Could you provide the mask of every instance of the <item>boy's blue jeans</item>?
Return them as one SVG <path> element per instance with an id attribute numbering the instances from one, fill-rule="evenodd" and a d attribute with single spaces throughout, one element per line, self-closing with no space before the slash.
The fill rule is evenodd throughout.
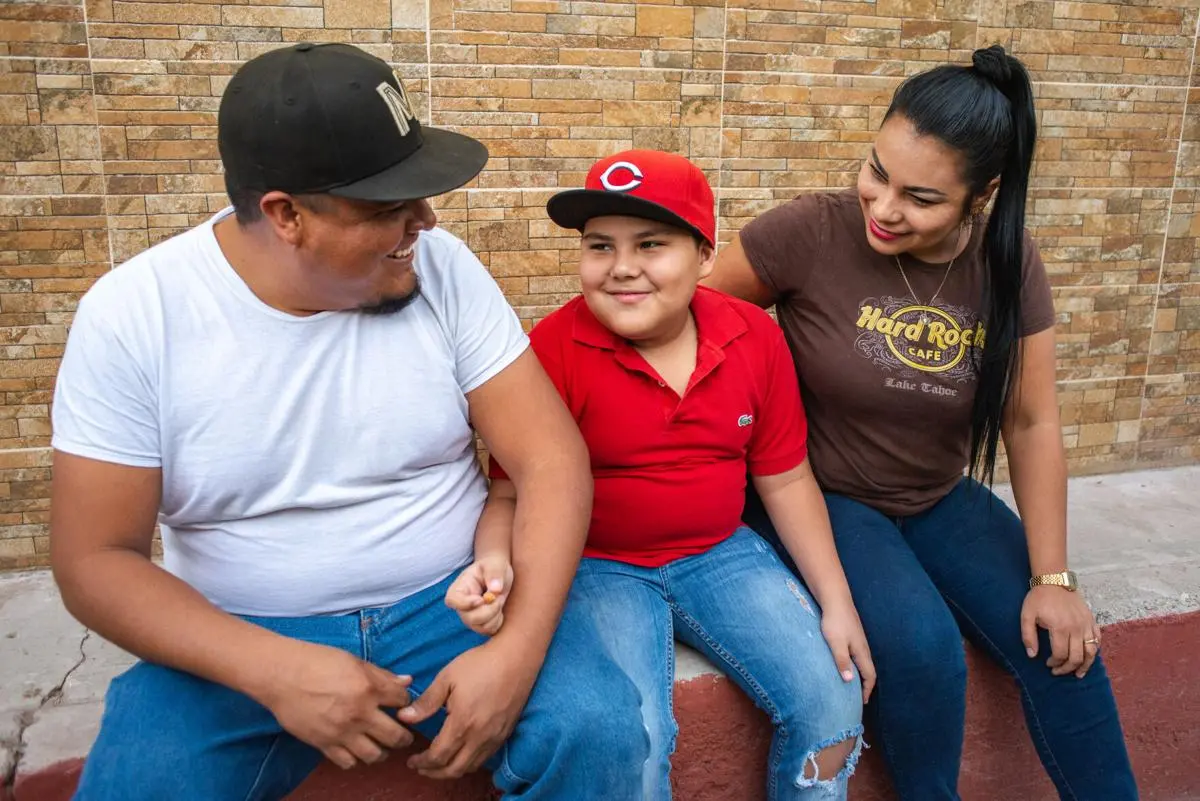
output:
<path id="1" fill-rule="evenodd" d="M 689 644 L 722 669 L 770 717 L 775 729 L 765 778 L 769 800 L 843 799 L 861 747 L 859 738 L 841 770 L 826 774 L 815 771 L 814 755 L 826 747 L 861 736 L 862 692 L 857 673 L 851 682 L 843 681 L 822 633 L 819 609 L 800 581 L 794 578 L 766 542 L 748 528 L 741 528 L 725 541 L 702 554 L 676 560 L 655 569 L 608 560 L 584 558 L 571 593 L 572 604 L 590 613 L 609 653 L 634 682 L 642 697 L 642 710 L 651 745 L 642 797 L 650 801 L 665 801 L 671 797 L 669 774 L 677 729 L 672 712 L 675 638 Z M 613 793 L 613 801 L 632 797 Z"/>
<path id="2" fill-rule="evenodd" d="M 284 798 L 324 759 L 318 751 L 283 731 L 269 711 L 249 698 L 227 688 L 172 669 L 141 662 L 113 681 L 107 696 L 101 731 L 84 768 L 76 798 L 82 801 L 246 801 Z M 505 799 L 638 799 L 649 743 L 639 715 L 637 689 L 603 653 L 589 618 L 568 604 L 532 693 L 513 735 L 488 764 Z M 247 619 L 289 637 L 340 648 L 394 672 L 413 676 L 412 696 L 429 687 L 438 671 L 460 654 L 482 642 L 442 600 L 453 576 L 392 606 L 337 616 Z M 438 715 L 416 728 L 429 738 L 435 734 L 444 718 Z"/>
<path id="3" fill-rule="evenodd" d="M 902 801 L 956 801 L 964 731 L 966 672 L 963 635 L 1016 679 L 1034 746 L 1062 799 L 1069 801 L 1131 801 L 1137 793 L 1111 687 L 1100 657 L 1083 679 L 1053 676 L 1046 664 L 1050 654 L 1048 633 L 1039 628 L 1040 649 L 1037 658 L 1028 657 L 1021 639 L 1020 614 L 1029 587 L 1030 567 L 1023 524 L 1006 504 L 974 480 L 966 479 L 928 511 L 908 517 L 889 517 L 862 503 L 834 494 L 825 495 L 839 554 L 878 670 L 877 685 L 865 712 L 869 724 L 874 723 L 883 755 Z M 759 500 L 751 493 L 744 520 L 770 540 L 778 541 Z"/>

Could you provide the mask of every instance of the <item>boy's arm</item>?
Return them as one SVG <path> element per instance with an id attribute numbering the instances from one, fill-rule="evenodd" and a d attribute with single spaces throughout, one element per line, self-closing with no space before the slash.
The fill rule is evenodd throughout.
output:
<path id="1" fill-rule="evenodd" d="M 772 324 L 766 332 L 764 392 L 759 404 L 756 427 L 748 445 L 747 460 L 752 479 L 780 539 L 822 611 L 821 627 L 844 680 L 853 680 L 851 662 L 857 664 L 862 681 L 864 704 L 874 686 L 875 668 L 837 551 L 825 502 L 807 457 L 807 424 L 795 369 L 781 331 Z"/>
<path id="2" fill-rule="evenodd" d="M 462 571 L 447 590 L 445 600 L 448 606 L 458 612 L 464 623 L 473 631 L 488 636 L 496 634 L 503 624 L 504 617 L 503 610 L 513 583 L 512 542 L 516 509 L 515 486 L 507 478 L 492 482 L 476 528 L 472 563 Z"/>
<path id="3" fill-rule="evenodd" d="M 850 592 L 834 543 L 831 526 L 823 497 L 807 458 L 800 465 L 783 473 L 769 476 L 754 476 L 753 481 L 779 537 L 798 568 L 806 584 L 823 610 L 852 603 Z"/>
<path id="4" fill-rule="evenodd" d="M 822 630 L 843 679 L 849 681 L 853 679 L 851 663 L 857 665 L 861 679 L 863 703 L 867 702 L 873 689 L 876 673 L 869 647 L 838 556 L 824 499 L 807 459 L 798 466 L 781 474 L 754 477 L 753 481 L 781 540 L 820 607 Z"/>
<path id="5" fill-rule="evenodd" d="M 515 486 L 507 478 L 494 478 L 489 486 L 488 496 L 478 523 L 475 536 L 475 561 L 485 558 L 498 558 L 508 562 L 511 558 L 512 535 L 516 508 L 516 497 Z"/>

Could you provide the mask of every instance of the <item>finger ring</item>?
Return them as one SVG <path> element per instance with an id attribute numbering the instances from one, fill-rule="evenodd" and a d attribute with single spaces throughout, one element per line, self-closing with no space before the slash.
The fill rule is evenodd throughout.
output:
<path id="1" fill-rule="evenodd" d="M 1084 645 L 1091 644 L 1099 646 L 1099 639 L 1092 638 L 1094 639 L 1087 639 L 1083 640 Z"/>

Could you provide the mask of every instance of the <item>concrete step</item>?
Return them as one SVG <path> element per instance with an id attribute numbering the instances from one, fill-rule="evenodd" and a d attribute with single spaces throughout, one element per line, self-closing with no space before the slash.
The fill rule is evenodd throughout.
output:
<path id="1" fill-rule="evenodd" d="M 1195 531 L 1200 512 L 1200 467 L 1075 479 L 1071 486 L 1072 560 L 1104 630 L 1104 647 L 1143 800 L 1200 801 L 1200 629 L 1200 540 Z M 49 574 L 35 572 L 0 577 L 0 774 L 11 778 L 12 800 L 0 789 L 0 801 L 58 801 L 68 799 L 98 726 L 104 690 L 110 678 L 130 663 L 130 657 L 77 625 L 62 608 Z M 763 773 L 771 730 L 765 718 L 729 680 L 695 652 L 679 648 L 675 697 L 680 730 L 673 774 L 676 798 L 688 801 L 753 801 L 764 798 Z M 1056 797 L 1028 740 L 1015 688 L 1002 672 L 967 647 L 969 671 L 967 739 L 960 790 L 965 801 L 1048 801 Z M 400 754 L 382 765 L 345 772 L 324 765 L 291 796 L 291 801 L 484 801 L 495 797 L 488 775 L 479 774 L 454 783 L 432 782 L 408 773 Z M 853 801 L 893 799 L 877 750 L 868 750 L 850 787 Z"/>

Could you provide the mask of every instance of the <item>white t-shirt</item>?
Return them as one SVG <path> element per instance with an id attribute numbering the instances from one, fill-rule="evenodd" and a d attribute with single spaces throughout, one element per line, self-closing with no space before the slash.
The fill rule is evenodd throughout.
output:
<path id="1" fill-rule="evenodd" d="M 160 513 L 166 567 L 228 612 L 264 616 L 305 616 L 387 605 L 436 583 L 470 560 L 475 529 L 486 494 L 486 482 L 476 458 L 465 395 L 498 374 L 526 349 L 529 340 L 495 282 L 461 240 L 440 228 L 420 234 L 414 262 L 421 284 L 420 298 L 395 315 L 325 312 L 302 318 L 270 308 L 254 295 L 223 256 L 212 229 L 228 208 L 205 223 L 146 251 L 102 277 L 80 301 L 60 368 L 53 407 L 53 447 L 69 453 L 130 466 L 162 467 L 163 492 Z"/>

